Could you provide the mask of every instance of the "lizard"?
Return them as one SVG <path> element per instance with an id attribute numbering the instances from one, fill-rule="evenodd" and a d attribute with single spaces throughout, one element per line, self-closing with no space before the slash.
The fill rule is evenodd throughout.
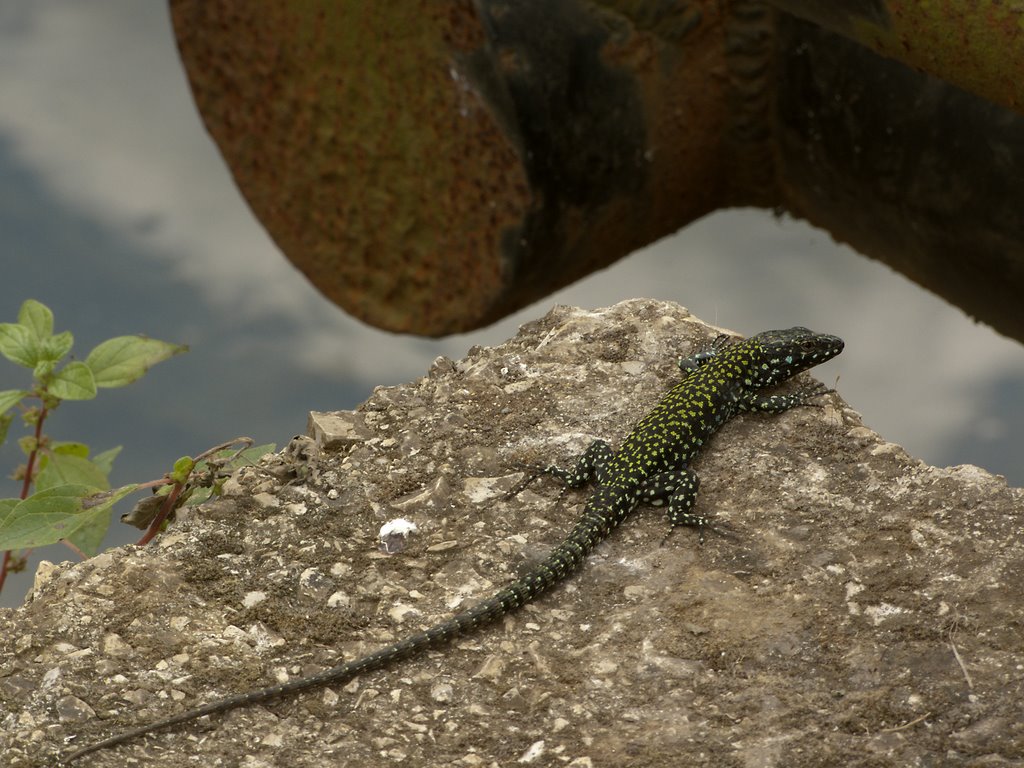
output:
<path id="1" fill-rule="evenodd" d="M 633 429 L 615 452 L 604 440 L 595 440 L 568 470 L 552 465 L 539 468 L 506 494 L 511 498 L 539 476 L 550 475 L 574 489 L 594 480 L 596 484 L 572 530 L 549 554 L 520 577 L 483 601 L 435 625 L 361 657 L 307 677 L 213 701 L 169 717 L 122 732 L 78 749 L 64 759 L 67 764 L 85 755 L 160 730 L 203 717 L 342 682 L 435 647 L 498 620 L 558 585 L 579 569 L 592 550 L 641 504 L 666 505 L 670 532 L 678 526 L 693 526 L 702 531 L 712 521 L 693 510 L 700 479 L 688 465 L 716 430 L 738 412 L 781 413 L 796 406 L 813 404 L 812 399 L 832 391 L 819 382 L 788 394 L 765 394 L 761 392 L 837 355 L 845 348 L 841 338 L 796 327 L 784 330 L 766 331 L 732 344 L 725 334 L 678 364 L 684 376 Z"/>

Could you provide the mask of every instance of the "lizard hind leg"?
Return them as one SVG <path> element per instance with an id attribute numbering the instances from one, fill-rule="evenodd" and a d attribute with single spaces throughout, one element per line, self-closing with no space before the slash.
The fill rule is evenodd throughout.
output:
<path id="1" fill-rule="evenodd" d="M 552 465 L 545 468 L 544 472 L 555 477 L 569 488 L 579 488 L 593 480 L 598 484 L 603 484 L 605 477 L 605 470 L 614 453 L 608 443 L 599 439 L 593 441 L 583 454 L 579 456 L 571 470 L 565 470 Z"/>
<path id="2" fill-rule="evenodd" d="M 707 517 L 693 512 L 693 508 L 699 487 L 699 476 L 691 468 L 685 467 L 681 469 L 665 471 L 650 477 L 640 490 L 637 502 L 650 504 L 654 506 L 667 506 L 666 514 L 670 528 L 662 542 L 663 546 L 678 526 L 689 526 L 699 528 L 699 541 L 703 544 L 705 528 L 711 526 L 711 522 Z"/>
<path id="3" fill-rule="evenodd" d="M 608 443 L 602 440 L 595 440 L 576 461 L 572 469 L 567 470 L 554 465 L 538 466 L 530 467 L 531 473 L 506 494 L 506 498 L 512 498 L 541 476 L 548 475 L 555 477 L 567 488 L 580 488 L 592 480 L 602 483 L 605 473 L 605 468 L 614 454 Z"/>

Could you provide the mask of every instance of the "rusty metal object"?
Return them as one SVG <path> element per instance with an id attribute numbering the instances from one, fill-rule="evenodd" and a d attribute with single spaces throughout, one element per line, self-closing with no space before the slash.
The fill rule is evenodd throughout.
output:
<path id="1" fill-rule="evenodd" d="M 200 112 L 231 168 L 239 188 L 280 248 L 330 299 L 371 324 L 395 330 L 443 331 L 435 306 L 456 303 L 467 316 L 479 315 L 504 282 L 504 264 L 488 255 L 503 232 L 517 225 L 532 193 L 517 150 L 460 72 L 455 59 L 479 49 L 486 41 L 470 3 L 281 2 L 262 0 L 181 0 L 171 4 L 177 38 Z"/>
<path id="2" fill-rule="evenodd" d="M 331 299 L 367 323 L 391 330 L 434 336 L 481 327 L 718 207 L 719 168 L 713 153 L 726 118 L 717 87 L 708 87 L 708 72 L 725 72 L 715 15 L 683 2 L 656 20 L 658 32 L 642 32 L 583 3 L 365 2 L 253 0 L 172 0 L 171 8 L 178 42 L 200 111 L 251 207 L 284 253 Z M 678 50 L 685 38 L 689 47 L 685 58 Z"/>
<path id="3" fill-rule="evenodd" d="M 394 331 L 436 336 L 481 327 L 723 206 L 752 205 L 792 210 L 920 281 L 1007 334 L 1024 338 L 1024 318 L 1012 297 L 1024 288 L 1024 222 L 1020 211 L 1024 118 L 879 56 L 834 33 L 752 0 L 603 0 L 466 0 L 369 3 L 356 0 L 170 0 L 177 38 L 200 112 L 251 207 L 285 254 L 325 295 L 365 322 Z M 820 3 L 779 0 L 858 40 L 907 39 L 912 4 L 866 0 Z M 995 89 L 991 61 L 976 71 Z"/>
<path id="4" fill-rule="evenodd" d="M 880 54 L 940 78 L 963 89 L 1024 114 L 1024 4 L 1012 2 L 978 2 L 974 0 L 943 0 L 939 2 L 922 2 L 918 0 L 770 0 L 774 6 L 827 30 L 838 33 Z"/>
<path id="5" fill-rule="evenodd" d="M 849 40 L 792 17 L 781 17 L 778 28 L 777 146 L 785 209 L 822 227 L 862 252 L 882 261 L 1008 335 L 1024 340 L 1024 314 L 1020 297 L 1024 284 L 1024 118 L 988 101 L 878 56 Z"/>

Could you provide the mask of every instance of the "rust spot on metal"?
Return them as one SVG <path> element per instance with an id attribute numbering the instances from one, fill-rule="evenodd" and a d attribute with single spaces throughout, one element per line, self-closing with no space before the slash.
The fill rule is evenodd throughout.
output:
<path id="1" fill-rule="evenodd" d="M 282 250 L 329 298 L 365 321 L 392 330 L 438 333 L 453 329 L 451 306 L 466 316 L 479 316 L 503 289 L 504 267 L 493 255 L 503 233 L 517 225 L 532 199 L 516 147 L 508 141 L 458 59 L 484 44 L 472 3 L 254 2 L 250 0 L 177 0 L 171 5 L 179 44 L 199 109 L 251 207 Z"/>
<path id="2" fill-rule="evenodd" d="M 717 145 L 724 115 L 717 83 L 705 74 L 720 67 L 716 2 L 682 3 L 634 19 L 579 1 L 530 5 L 480 1 L 384 3 L 328 0 L 172 0 L 172 14 L 179 46 L 200 112 L 249 204 L 283 252 L 327 297 L 366 322 L 392 330 L 436 336 L 481 326 L 683 225 L 715 207 Z"/>

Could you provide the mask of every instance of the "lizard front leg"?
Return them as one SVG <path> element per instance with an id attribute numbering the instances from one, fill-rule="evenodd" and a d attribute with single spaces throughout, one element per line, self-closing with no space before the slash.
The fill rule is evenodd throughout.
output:
<path id="1" fill-rule="evenodd" d="M 784 412 L 794 407 L 806 405 L 812 406 L 817 404 L 810 401 L 815 397 L 835 391 L 820 382 L 816 382 L 792 394 L 786 395 L 763 395 L 756 391 L 749 392 L 735 402 L 738 411 L 769 413 L 776 414 Z"/>

